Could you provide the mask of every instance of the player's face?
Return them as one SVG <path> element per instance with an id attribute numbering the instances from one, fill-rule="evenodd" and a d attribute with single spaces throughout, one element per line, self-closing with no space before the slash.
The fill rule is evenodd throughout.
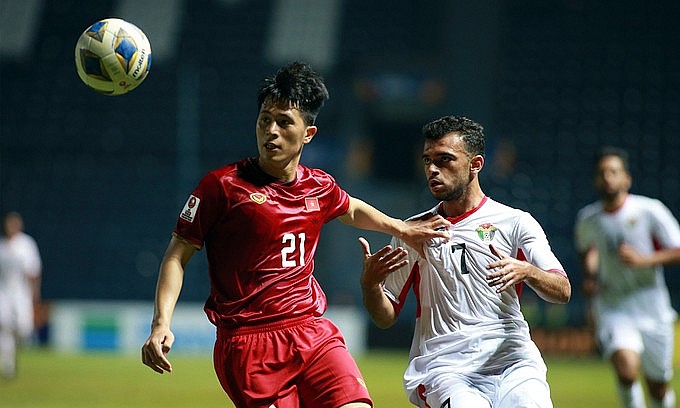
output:
<path id="1" fill-rule="evenodd" d="M 297 166 L 304 144 L 309 143 L 316 133 L 316 126 L 307 126 L 299 110 L 292 106 L 272 103 L 271 101 L 265 101 L 262 105 L 257 118 L 256 129 L 259 156 L 261 161 L 286 166 L 291 163 Z"/>
<path id="2" fill-rule="evenodd" d="M 23 224 L 22 219 L 14 216 L 7 216 L 4 221 L 3 227 L 5 233 L 7 237 L 12 237 L 23 229 Z"/>
<path id="3" fill-rule="evenodd" d="M 618 156 L 605 156 L 600 161 L 596 169 L 595 180 L 595 186 L 604 199 L 612 199 L 620 195 L 628 192 L 632 181 L 630 175 L 625 169 L 623 161 Z"/>
<path id="4" fill-rule="evenodd" d="M 430 191 L 437 200 L 446 201 L 460 200 L 465 196 L 474 177 L 473 166 L 473 160 L 482 156 L 472 157 L 467 151 L 461 138 L 455 133 L 451 133 L 438 140 L 426 140 L 422 157 L 425 173 Z"/>

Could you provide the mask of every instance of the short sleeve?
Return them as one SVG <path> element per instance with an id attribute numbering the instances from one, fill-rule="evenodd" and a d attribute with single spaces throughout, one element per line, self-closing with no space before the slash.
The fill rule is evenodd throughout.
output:
<path id="1" fill-rule="evenodd" d="M 197 187 L 192 191 L 179 215 L 177 223 L 174 231 L 176 235 L 201 248 L 206 237 L 228 205 L 226 201 L 223 185 L 213 173 L 207 173 L 200 181 Z"/>

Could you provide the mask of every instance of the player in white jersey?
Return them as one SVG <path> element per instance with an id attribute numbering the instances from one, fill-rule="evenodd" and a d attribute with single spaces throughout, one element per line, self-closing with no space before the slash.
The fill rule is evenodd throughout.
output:
<path id="1" fill-rule="evenodd" d="M 575 244 L 582 258 L 584 269 L 584 293 L 592 299 L 592 310 L 599 343 L 604 356 L 611 361 L 618 379 L 618 393 L 623 407 L 637 408 L 645 406 L 643 391 L 638 379 L 641 370 L 647 382 L 652 407 L 675 407 L 675 393 L 669 386 L 673 374 L 674 324 L 677 314 L 672 308 L 668 290 L 663 275 L 663 264 L 680 262 L 680 227 L 669 209 L 658 200 L 628 193 L 633 181 L 628 168 L 627 153 L 621 149 L 608 147 L 598 153 L 595 162 L 595 185 L 602 199 L 579 210 L 575 228 Z"/>
<path id="2" fill-rule="evenodd" d="M 34 313 L 33 304 L 39 297 L 39 284 L 42 265 L 37 245 L 34 239 L 23 231 L 23 222 L 21 216 L 15 212 L 10 212 L 5 216 L 3 225 L 5 234 L 0 240 L 0 366 L 3 377 L 10 379 L 16 375 L 16 354 L 17 342 L 28 339 L 34 331 Z"/>
<path id="3" fill-rule="evenodd" d="M 571 297 L 571 287 L 560 261 L 556 258 L 540 225 L 529 213 L 506 206 L 485 196 L 480 186 L 478 176 L 484 164 L 484 136 L 482 126 L 465 117 L 447 116 L 423 126 L 425 140 L 423 156 L 424 170 L 431 193 L 441 202 L 431 210 L 413 218 L 426 218 L 438 214 L 447 218 L 452 224 L 448 229 L 451 238 L 433 240 L 425 247 L 407 251 L 403 242 L 395 237 L 390 244 L 371 255 L 367 240 L 359 238 L 364 250 L 364 268 L 361 279 L 364 305 L 378 327 L 387 328 L 395 323 L 403 306 L 407 292 L 413 288 L 417 300 L 416 323 L 408 366 L 404 375 L 404 386 L 411 402 L 422 408 L 488 408 L 552 407 L 550 392 L 546 377 L 546 367 L 538 349 L 531 339 L 528 326 L 520 309 L 519 297 L 524 283 L 549 302 L 566 303 Z"/>

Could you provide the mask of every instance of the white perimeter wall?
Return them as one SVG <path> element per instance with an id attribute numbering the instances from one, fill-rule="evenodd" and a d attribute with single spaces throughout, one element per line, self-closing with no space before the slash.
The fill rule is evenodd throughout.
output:
<path id="1" fill-rule="evenodd" d="M 139 353 L 142 345 L 149 334 L 153 305 L 149 302 L 58 301 L 51 304 L 50 317 L 50 346 L 59 351 L 66 352 L 97 351 L 116 351 L 128 353 Z M 172 328 L 175 338 L 173 353 L 211 353 L 215 337 L 215 327 L 207 320 L 202 303 L 185 303 L 179 302 L 173 316 Z M 355 355 L 363 353 L 367 346 L 367 318 L 364 312 L 358 308 L 349 306 L 330 306 L 325 316 L 339 326 L 345 337 L 349 350 Z"/>

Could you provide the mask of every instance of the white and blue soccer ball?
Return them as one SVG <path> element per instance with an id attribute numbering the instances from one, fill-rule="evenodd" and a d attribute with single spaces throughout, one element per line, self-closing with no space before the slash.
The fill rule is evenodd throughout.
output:
<path id="1" fill-rule="evenodd" d="M 152 56 L 150 43 L 144 32 L 136 26 L 124 20 L 115 18 L 107 18 L 94 23 L 83 32 L 77 42 L 75 50 L 75 62 L 78 75 L 85 84 L 97 92 L 108 95 L 119 95 L 127 93 L 139 86 L 147 76 L 151 68 Z"/>

